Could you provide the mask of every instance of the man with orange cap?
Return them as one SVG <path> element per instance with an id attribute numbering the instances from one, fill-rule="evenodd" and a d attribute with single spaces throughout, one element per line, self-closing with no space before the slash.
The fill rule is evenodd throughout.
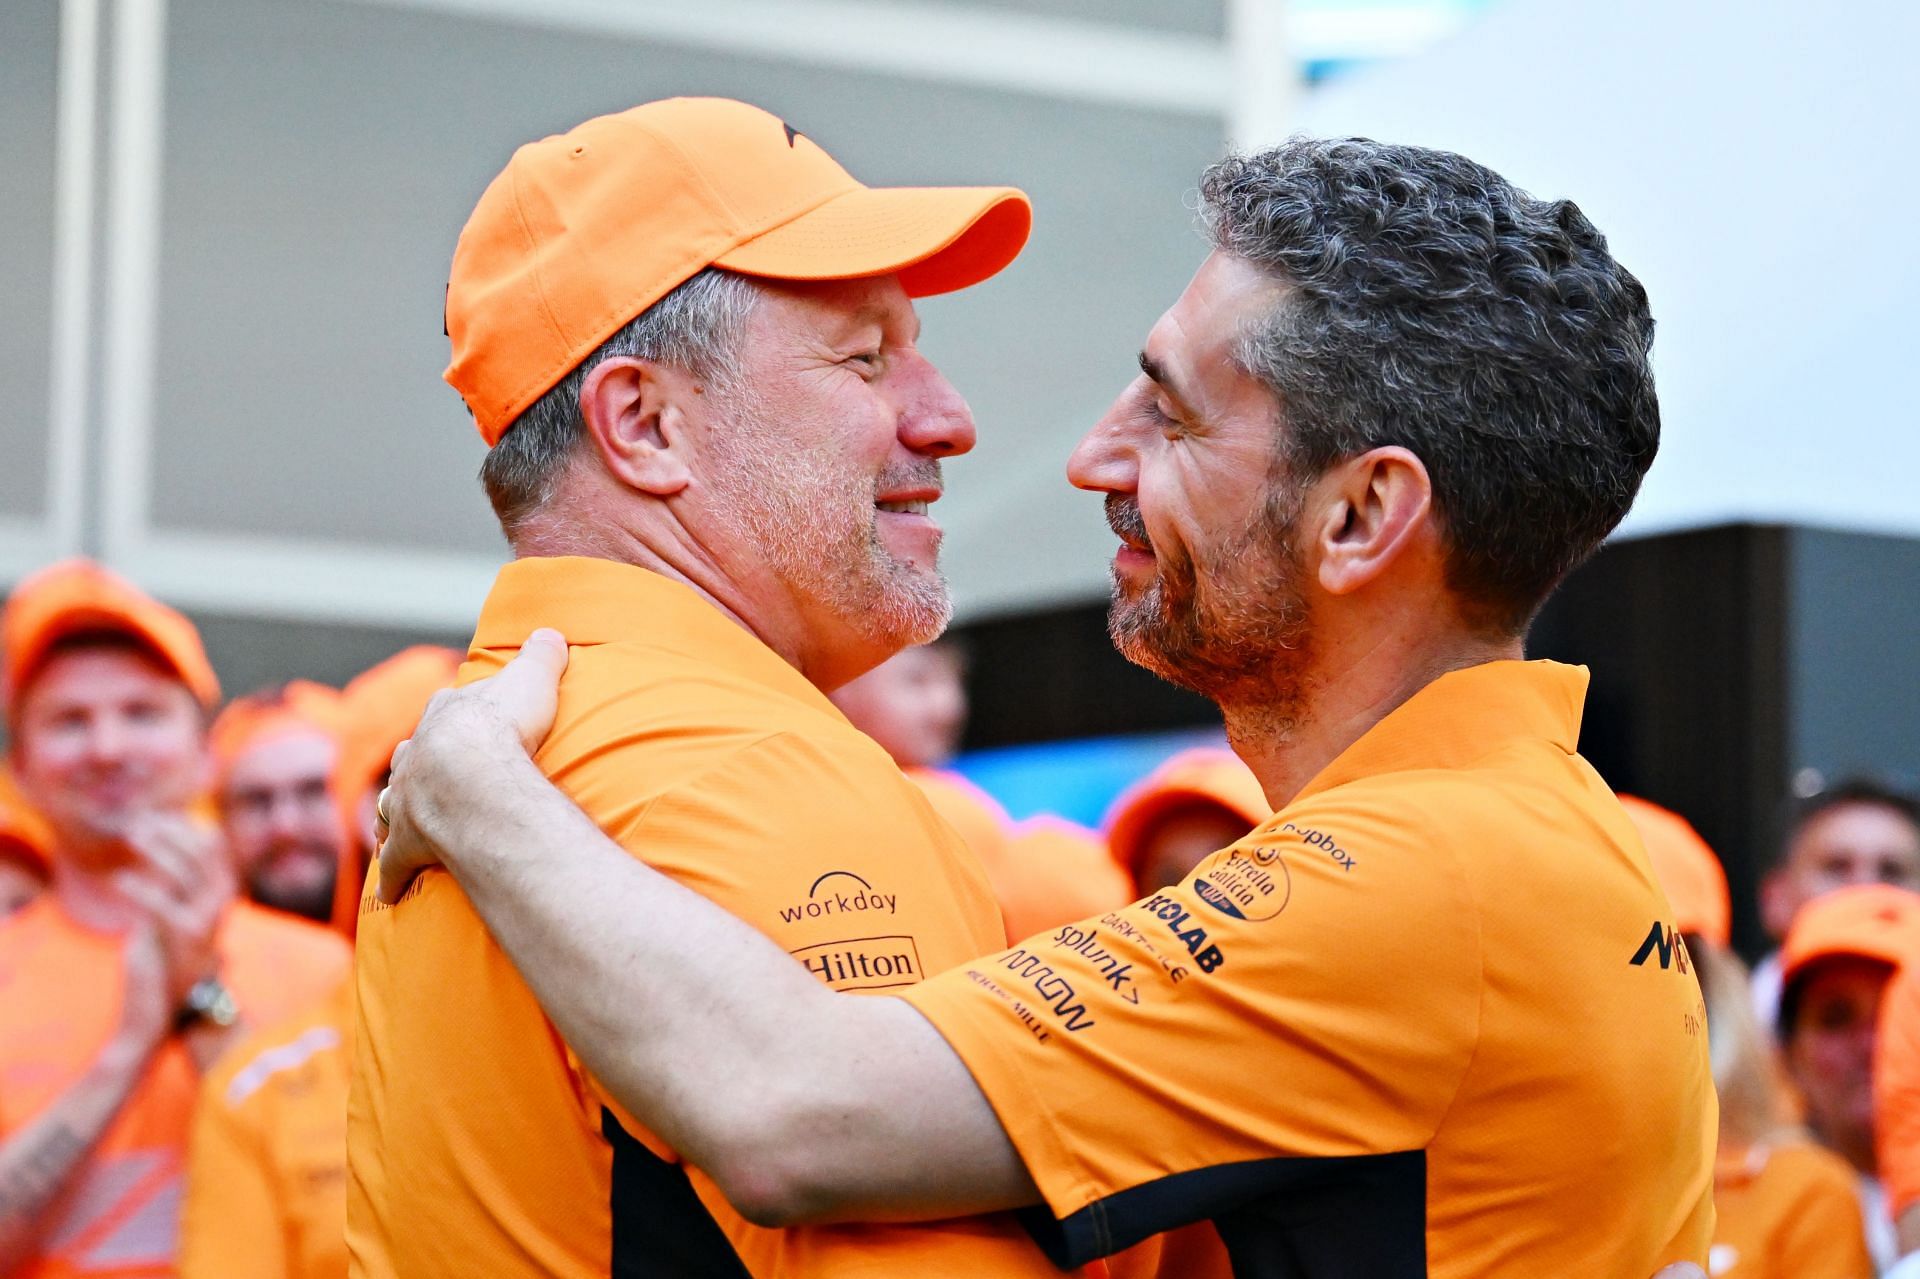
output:
<path id="1" fill-rule="evenodd" d="M 1867 884 L 1838 889 L 1809 901 L 1797 914 L 1780 951 L 1782 985 L 1777 1032 L 1787 1073 L 1802 1099 L 1807 1126 L 1818 1141 L 1846 1161 L 1855 1172 L 1869 1245 L 1877 1267 L 1889 1267 L 1899 1255 L 1886 1193 L 1879 1180 L 1874 1129 L 1874 1073 L 1882 1000 L 1891 978 L 1920 947 L 1920 894 L 1891 885 Z"/>
<path id="2" fill-rule="evenodd" d="M 1528 624 L 1553 587 L 1624 515 L 1658 443 L 1647 295 L 1573 203 L 1535 199 L 1463 156 L 1360 139 L 1301 139 L 1209 168 L 1198 203 L 1214 251 L 1147 336 L 1138 375 L 1074 452 L 1068 478 L 1103 497 L 1117 541 L 1109 630 L 1127 658 L 1212 699 L 1275 812 L 1174 888 L 873 998 L 848 998 L 796 974 L 778 944 L 623 852 L 541 773 L 568 752 L 574 666 L 562 636 L 538 631 L 506 672 L 431 707 L 396 768 L 379 894 L 400 915 L 445 881 L 439 869 L 404 887 L 418 865 L 444 862 L 606 1093 L 720 1179 L 734 1202 L 765 1221 L 929 1218 L 1013 1206 L 1061 1261 L 1100 1257 L 1167 1226 L 1212 1220 L 1244 1276 L 1443 1275 L 1640 1278 L 1672 1262 L 1704 1263 L 1711 1241 L 1714 1096 L 1699 990 L 1638 837 L 1610 790 L 1577 753 L 1586 672 L 1523 657 Z"/>
<path id="3" fill-rule="evenodd" d="M 332 918 L 337 874 L 347 858 L 348 824 L 332 788 L 341 748 L 343 709 L 338 691 L 308 681 L 298 680 L 231 701 L 214 722 L 209 737 L 215 765 L 214 793 L 230 855 L 250 897 L 261 904 L 324 924 Z"/>
<path id="4" fill-rule="evenodd" d="M 824 694 L 944 627 L 950 606 L 936 565 L 941 464 L 975 443 L 967 405 L 920 351 L 914 299 L 983 282 L 1014 260 L 1031 225 L 1026 197 L 1010 188 L 866 188 L 796 125 L 737 101 L 676 99 L 646 104 L 520 148 L 482 196 L 455 249 L 445 313 L 454 356 L 447 372 L 491 449 L 481 476 L 514 553 L 483 608 L 463 680 L 498 669 L 538 624 L 564 626 L 578 649 L 559 726 L 540 763 L 623 848 L 730 907 L 775 939 L 792 971 L 843 991 L 886 991 L 1004 943 L 998 912 L 977 862 L 878 745 L 852 728 Z M 678 1161 L 675 1132 L 638 1125 L 566 1047 L 452 878 L 434 874 L 399 904 L 366 903 L 358 927 L 358 1010 L 349 1127 L 348 1241 L 356 1273 L 602 1276 L 610 1273 L 1047 1275 L 1055 1269 L 1008 1214 L 939 1225 L 763 1229 L 744 1217 L 704 1172 Z"/>
<path id="5" fill-rule="evenodd" d="M 1272 813 L 1256 778 L 1231 751 L 1198 747 L 1175 754 L 1116 800 L 1106 817 L 1107 841 L 1112 860 L 1127 871 L 1140 894 L 1181 882 L 1206 857 L 1240 839 Z"/>
<path id="6" fill-rule="evenodd" d="M 219 695 L 217 682 L 192 624 L 116 575 L 90 562 L 71 560 L 20 582 L 0 620 L 0 656 L 17 781 L 53 834 L 52 883 L 46 895 L 0 926 L 0 1272 L 28 1276 L 173 1274 L 185 1141 L 198 1080 L 249 1021 L 273 1021 L 318 1000 L 337 985 L 349 962 L 345 945 L 326 931 L 240 901 L 218 835 L 189 814 L 207 781 L 206 716 Z"/>

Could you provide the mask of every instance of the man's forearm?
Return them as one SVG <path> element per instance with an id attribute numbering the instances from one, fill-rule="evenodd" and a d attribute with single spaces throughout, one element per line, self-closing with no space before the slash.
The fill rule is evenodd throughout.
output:
<path id="1" fill-rule="evenodd" d="M 758 931 L 626 854 L 522 757 L 488 761 L 483 812 L 468 802 L 429 812 L 445 833 L 436 840 L 476 908 L 571 1045 L 617 1102 L 717 1181 L 744 1213 L 761 1220 L 941 1217 L 1032 1202 L 1038 1195 L 979 1089 L 939 1034 L 907 1004 L 890 998 L 839 995 L 825 988 Z"/>
<path id="2" fill-rule="evenodd" d="M 44 1210 L 67 1185 L 140 1081 L 152 1048 L 120 1035 L 110 1043 L 86 1074 L 30 1123 L 0 1143 L 0 1275 L 11 1274 L 33 1255 L 45 1225 Z"/>

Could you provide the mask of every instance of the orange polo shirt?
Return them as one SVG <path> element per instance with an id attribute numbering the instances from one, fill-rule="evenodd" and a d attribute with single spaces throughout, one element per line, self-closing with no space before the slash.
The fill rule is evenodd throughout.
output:
<path id="1" fill-rule="evenodd" d="M 590 559 L 523 559 L 504 568 L 482 612 L 464 682 L 498 669 L 537 625 L 557 627 L 573 645 L 555 727 L 536 757 L 548 775 L 626 849 L 758 927 L 829 985 L 844 991 L 889 992 L 1004 944 L 994 900 L 979 866 L 888 756 L 785 661 L 687 587 L 636 567 Z M 629 1129 L 572 1056 L 450 875 L 431 870 L 390 910 L 364 901 L 358 935 L 358 1025 L 349 1117 L 348 1239 L 355 1275 L 595 1276 L 641 1274 L 753 1276 L 1052 1275 L 1055 1271 L 1010 1215 L 925 1224 L 759 1229 L 740 1219 L 704 1175 L 677 1162 L 652 1135 Z"/>
<path id="2" fill-rule="evenodd" d="M 1612 793 L 1575 751 L 1586 672 L 1551 663 L 1497 662 L 1445 675 L 1381 720 L 1258 829 L 1203 862 L 1183 884 L 899 992 L 946 1035 L 990 1100 L 1047 1200 L 1026 1219 L 1056 1257 L 1084 1261 L 1183 1222 L 1212 1218 L 1245 1276 L 1340 1275 L 1644 1279 L 1669 1261 L 1707 1259 L 1717 1118 L 1700 991 L 1638 836 Z"/>
<path id="3" fill-rule="evenodd" d="M 1855 1174 L 1850 1165 L 1833 1153 L 1805 1140 L 1725 1153 L 1716 1168 L 1715 1204 L 1718 1218 L 1708 1268 L 1711 1279 L 1874 1279 L 1876 1268 L 1867 1247 Z"/>
<path id="4" fill-rule="evenodd" d="M 179 1266 L 182 1279 L 345 1279 L 348 1267 L 345 1239 L 346 1114 L 352 1022 L 352 982 L 344 979 L 320 1006 L 254 1034 L 225 1057 L 204 1081 L 192 1128 Z"/>
<path id="5" fill-rule="evenodd" d="M 200 1077 L 186 1048 L 176 1039 L 163 1046 L 69 1188 L 53 1205 L 42 1241 L 43 1255 L 20 1272 L 19 1279 L 68 1279 L 79 1276 L 145 1277 L 174 1275 L 186 1148 Z M 119 1026 L 124 976 L 121 938 L 88 930 L 68 918 L 51 892 L 0 926 L 0 1138 L 16 1133 L 83 1076 Z M 350 955 L 344 941 L 327 929 L 240 901 L 231 908 L 217 936 L 223 978 L 250 1022 L 276 1022 L 322 1000 L 348 978 Z"/>

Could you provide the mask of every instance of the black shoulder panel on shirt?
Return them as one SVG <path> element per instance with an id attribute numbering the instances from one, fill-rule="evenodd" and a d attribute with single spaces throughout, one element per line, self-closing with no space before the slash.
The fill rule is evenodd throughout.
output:
<path id="1" fill-rule="evenodd" d="M 611 1277 L 619 1279 L 752 1279 L 728 1239 L 693 1189 L 683 1168 L 665 1161 L 626 1132 L 611 1112 L 602 1108 L 602 1131 L 613 1150 L 610 1202 L 612 1221 Z"/>
<path id="2" fill-rule="evenodd" d="M 1020 1211 L 1021 1222 L 1055 1264 L 1068 1268 L 1114 1253 L 1159 1232 L 1211 1218 L 1228 1250 L 1236 1279 L 1424 1279 L 1428 1273 L 1425 1248 L 1426 1152 L 1416 1151 L 1330 1158 L 1280 1157 L 1196 1169 L 1135 1187 L 1093 1203 L 1061 1221 L 1041 1206 Z"/>

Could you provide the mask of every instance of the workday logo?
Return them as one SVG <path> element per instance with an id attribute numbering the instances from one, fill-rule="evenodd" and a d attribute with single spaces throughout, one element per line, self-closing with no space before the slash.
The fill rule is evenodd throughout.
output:
<path id="1" fill-rule="evenodd" d="M 814 881 L 804 900 L 778 909 L 782 922 L 791 923 L 868 912 L 895 914 L 898 894 L 877 892 L 868 880 L 850 871 L 838 870 L 825 873 Z"/>

